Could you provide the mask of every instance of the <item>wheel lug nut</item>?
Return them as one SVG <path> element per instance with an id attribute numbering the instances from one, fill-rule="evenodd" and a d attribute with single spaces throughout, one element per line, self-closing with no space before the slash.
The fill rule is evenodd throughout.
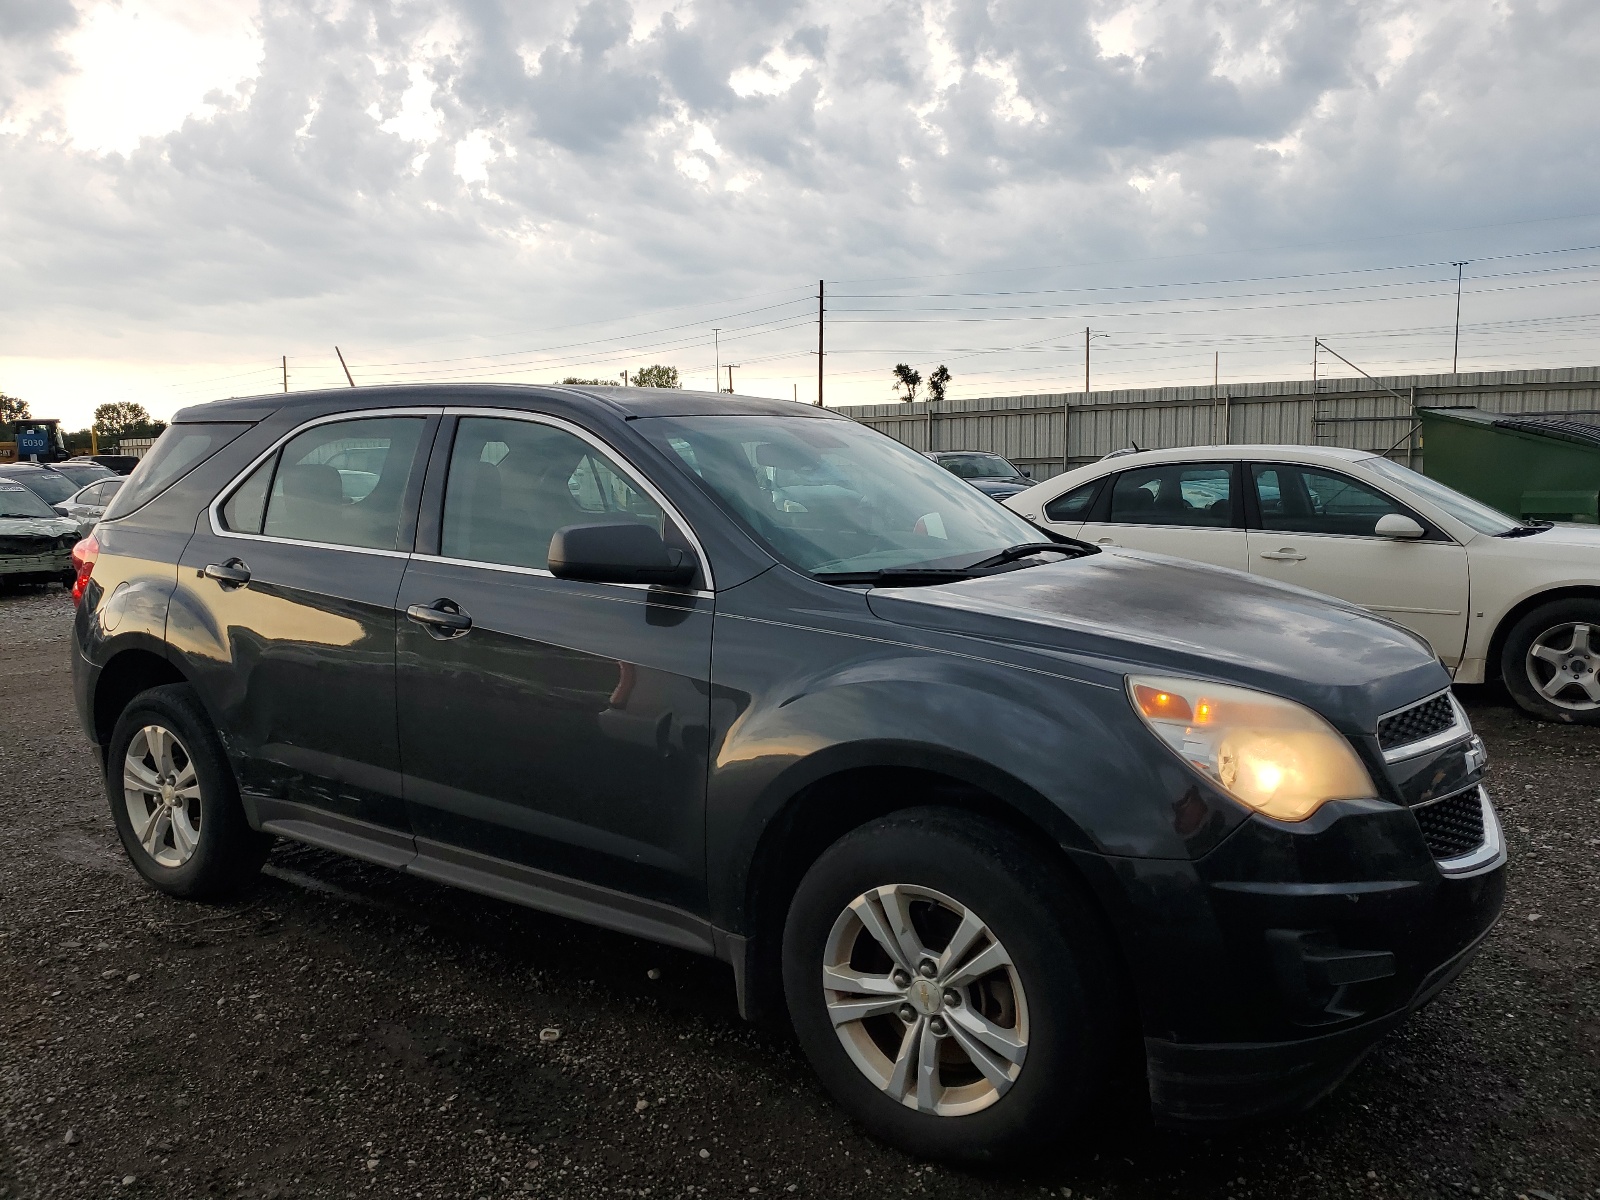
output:
<path id="1" fill-rule="evenodd" d="M 903 970 L 895 970 L 892 974 L 893 981 L 897 987 L 904 988 L 908 987 L 911 982 L 911 978 L 910 974 Z"/>
<path id="2" fill-rule="evenodd" d="M 915 1008 L 909 1004 L 900 1006 L 899 1013 L 900 1018 L 905 1022 L 909 1024 L 915 1021 L 917 1014 Z"/>
<path id="3" fill-rule="evenodd" d="M 947 1033 L 947 1028 L 945 1022 L 940 1018 L 935 1017 L 929 1023 L 929 1030 L 936 1036 L 944 1037 Z"/>
<path id="4" fill-rule="evenodd" d="M 961 1002 L 961 997 L 960 992 L 955 989 L 945 989 L 943 993 L 943 1001 L 945 1005 L 951 1007 L 958 1006 Z"/>
<path id="5" fill-rule="evenodd" d="M 924 960 L 918 965 L 918 970 L 921 975 L 926 978 L 931 978 L 935 976 L 937 972 L 937 965 L 931 960 Z"/>

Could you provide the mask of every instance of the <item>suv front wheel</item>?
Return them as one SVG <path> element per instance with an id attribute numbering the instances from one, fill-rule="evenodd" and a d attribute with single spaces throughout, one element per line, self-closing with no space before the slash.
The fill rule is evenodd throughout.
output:
<path id="1" fill-rule="evenodd" d="M 240 803 L 236 784 L 216 734 L 192 689 L 184 683 L 154 687 L 136 696 L 118 720 L 108 747 L 106 784 L 114 823 L 129 859 L 144 878 L 162 891 L 185 898 L 206 899 L 235 893 L 255 878 L 272 840 L 250 828 Z"/>
<path id="2" fill-rule="evenodd" d="M 802 1046 L 823 1081 L 843 1106 L 879 1137 L 923 1157 L 983 1162 L 1039 1149 L 1086 1116 L 1104 1089 L 1118 1029 L 1113 1006 L 1113 969 L 1097 916 L 1064 870 L 1010 830 L 964 813 L 924 808 L 892 815 L 848 834 L 825 852 L 803 878 L 792 903 L 783 940 L 784 983 L 789 1010 Z"/>

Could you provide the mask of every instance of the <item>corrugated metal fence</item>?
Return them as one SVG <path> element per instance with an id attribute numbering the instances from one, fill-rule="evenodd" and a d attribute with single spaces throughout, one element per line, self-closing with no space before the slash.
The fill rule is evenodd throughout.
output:
<path id="1" fill-rule="evenodd" d="M 1600 367 L 1588 367 L 1467 374 L 1296 381 L 1191 387 L 1038 394 L 933 402 L 897 403 L 841 408 L 840 412 L 886 433 L 916 450 L 981 450 L 999 453 L 1040 480 L 1136 443 L 1142 449 L 1211 444 L 1321 444 L 1383 452 L 1420 469 L 1422 450 L 1413 415 L 1415 406 L 1475 406 L 1492 412 L 1600 415 Z"/>

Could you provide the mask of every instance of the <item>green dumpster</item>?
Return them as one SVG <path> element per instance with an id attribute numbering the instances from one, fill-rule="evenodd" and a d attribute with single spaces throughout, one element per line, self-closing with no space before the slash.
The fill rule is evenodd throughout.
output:
<path id="1" fill-rule="evenodd" d="M 1528 519 L 1600 523 L 1600 425 L 1561 414 L 1495 414 L 1472 407 L 1419 408 L 1426 475 L 1513 516 Z"/>

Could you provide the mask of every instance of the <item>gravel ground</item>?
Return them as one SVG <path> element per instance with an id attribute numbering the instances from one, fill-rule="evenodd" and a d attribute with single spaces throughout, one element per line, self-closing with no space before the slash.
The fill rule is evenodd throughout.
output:
<path id="1" fill-rule="evenodd" d="M 1163 1134 L 1128 1119 L 1093 1131 L 1033 1164 L 978 1174 L 925 1165 L 871 1142 L 829 1103 L 792 1045 L 740 1023 L 733 1010 L 731 975 L 718 964 L 286 844 L 275 851 L 259 889 L 235 904 L 200 906 L 169 900 L 141 884 L 116 844 L 94 758 L 75 725 L 68 670 L 70 599 L 57 589 L 0 599 L 0 1196 L 505 1197 L 963 1196 L 1160 1197 L 1600 1197 L 1600 918 L 1600 784 L 1593 775 L 1600 732 L 1527 722 L 1492 692 L 1465 697 L 1487 742 L 1512 853 L 1511 906 L 1484 952 L 1456 986 L 1381 1045 L 1337 1094 L 1312 1113 L 1235 1137 L 1206 1140 Z"/>

